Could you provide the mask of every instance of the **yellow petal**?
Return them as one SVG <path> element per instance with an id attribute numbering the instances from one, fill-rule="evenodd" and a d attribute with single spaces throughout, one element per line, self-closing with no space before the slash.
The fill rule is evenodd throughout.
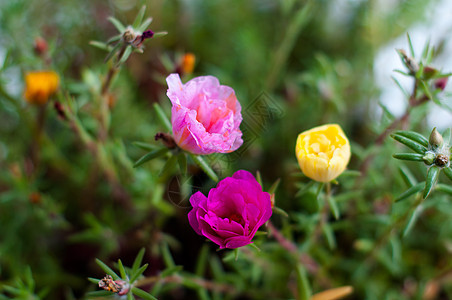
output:
<path id="1" fill-rule="evenodd" d="M 25 76 L 25 86 L 24 97 L 29 103 L 42 105 L 46 103 L 50 96 L 55 93 L 58 88 L 59 84 L 59 76 L 55 72 L 51 71 L 36 71 L 34 72 L 28 72 Z"/>

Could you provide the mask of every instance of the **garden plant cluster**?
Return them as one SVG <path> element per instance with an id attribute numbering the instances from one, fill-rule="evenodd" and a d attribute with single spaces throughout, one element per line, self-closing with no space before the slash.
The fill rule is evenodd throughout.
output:
<path id="1" fill-rule="evenodd" d="M 427 10 L 438 1 L 401 1 L 390 9 L 382 9 L 382 1 L 166 1 L 84 1 L 18 0 L 0 2 L 0 203 L 0 299 L 291 299 L 314 300 L 355 299 L 451 299 L 452 205 L 451 130 L 428 125 L 427 117 L 436 108 L 452 113 L 447 85 L 450 74 L 436 63 L 445 46 L 426 43 L 418 50 L 406 28 L 424 20 Z M 394 114 L 381 102 L 373 71 L 375 56 L 380 47 L 400 35 L 406 36 L 401 47 L 393 50 L 403 68 L 394 68 L 393 85 L 398 87 L 405 105 L 402 114 Z M 409 86 L 401 83 L 400 78 L 409 79 Z"/>

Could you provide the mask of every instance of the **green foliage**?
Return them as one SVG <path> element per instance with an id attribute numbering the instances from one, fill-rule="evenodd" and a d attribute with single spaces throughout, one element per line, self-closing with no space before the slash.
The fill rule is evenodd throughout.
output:
<path id="1" fill-rule="evenodd" d="M 117 267 L 120 273 L 120 276 L 104 263 L 100 260 L 96 258 L 96 262 L 99 266 L 107 275 L 107 276 L 102 279 L 89 278 L 90 281 L 96 284 L 100 287 L 104 288 L 105 291 L 95 291 L 87 294 L 88 298 L 93 298 L 107 296 L 116 293 L 122 296 L 127 295 L 128 299 L 134 299 L 132 294 L 141 298 L 155 300 L 155 297 L 141 289 L 133 286 L 139 284 L 137 281 L 142 275 L 148 266 L 148 263 L 140 267 L 145 251 L 143 247 L 135 258 L 132 269 L 126 269 L 123 265 L 122 261 L 119 258 Z"/>

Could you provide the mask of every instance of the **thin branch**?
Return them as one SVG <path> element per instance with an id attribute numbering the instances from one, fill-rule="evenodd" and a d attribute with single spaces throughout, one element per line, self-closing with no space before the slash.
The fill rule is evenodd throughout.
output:
<path id="1" fill-rule="evenodd" d="M 390 133 L 394 130 L 400 126 L 404 128 L 408 122 L 411 111 L 413 108 L 425 103 L 429 100 L 428 95 L 423 95 L 419 98 L 416 97 L 418 92 L 419 84 L 419 79 L 415 79 L 412 92 L 408 100 L 409 104 L 404 114 L 400 117 L 396 119 L 383 130 L 383 131 L 375 140 L 374 145 L 381 146 Z M 375 154 L 369 154 L 364 160 L 360 167 L 361 179 L 365 178 L 365 177 L 370 166 L 375 157 Z M 361 182 L 362 180 L 357 181 Z"/>
<path id="2" fill-rule="evenodd" d="M 318 264 L 308 254 L 304 253 L 300 253 L 296 244 L 284 237 L 282 233 L 273 225 L 271 221 L 267 221 L 267 226 L 270 230 L 270 236 L 273 236 L 279 243 L 279 244 L 289 252 L 297 256 L 302 264 L 303 264 L 310 273 L 316 273 L 318 270 Z"/>
<path id="3" fill-rule="evenodd" d="M 200 278 L 196 277 L 183 277 L 179 275 L 171 275 L 173 276 L 164 277 L 162 278 L 158 276 L 147 277 L 137 281 L 137 282 L 133 285 L 137 287 L 149 285 L 156 283 L 164 283 L 162 284 L 173 283 L 182 284 L 187 281 L 189 281 L 194 284 L 198 285 L 204 289 L 222 293 L 225 293 L 234 295 L 239 293 L 235 286 L 230 285 L 226 284 L 218 283 Z"/>

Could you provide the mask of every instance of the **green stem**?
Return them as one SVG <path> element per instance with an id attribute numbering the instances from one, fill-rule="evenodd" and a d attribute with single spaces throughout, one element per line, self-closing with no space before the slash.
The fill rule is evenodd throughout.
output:
<path id="1" fill-rule="evenodd" d="M 184 277 L 177 275 L 171 275 L 173 276 L 162 277 L 157 276 L 147 277 L 139 280 L 133 285 L 136 287 L 145 286 L 159 282 L 164 283 L 171 283 L 184 284 L 184 283 L 197 285 L 205 289 L 218 292 L 230 294 L 237 294 L 238 292 L 235 287 L 227 284 L 218 283 L 200 278 L 192 276 L 184 276 Z"/>
<path id="2" fill-rule="evenodd" d="M 317 209 L 320 210 L 322 206 L 322 202 L 321 200 L 320 193 L 324 186 L 324 183 L 319 182 L 318 185 L 318 187 L 316 193 Z"/>
<path id="3" fill-rule="evenodd" d="M 297 11 L 291 21 L 289 25 L 282 41 L 274 56 L 266 82 L 266 86 L 269 92 L 272 92 L 279 82 L 278 79 L 283 77 L 279 75 L 287 63 L 288 58 L 302 29 L 306 25 L 312 14 L 311 13 L 313 6 L 314 1 L 309 1 Z"/>
<path id="4" fill-rule="evenodd" d="M 105 79 L 102 85 L 100 99 L 100 127 L 98 135 L 100 141 L 105 141 L 108 135 L 110 114 L 109 101 L 109 90 L 114 77 L 118 73 L 119 69 L 116 65 L 116 63 L 111 63 Z M 120 61 L 125 51 L 126 47 L 127 46 L 123 46 L 118 54 L 117 58 L 117 62 Z"/>
<path id="5" fill-rule="evenodd" d="M 15 108 L 16 112 L 19 114 L 22 120 L 30 130 L 33 128 L 32 124 L 31 117 L 27 112 L 21 105 L 21 100 L 13 97 L 4 90 L 3 86 L 0 85 L 0 96 L 4 99 Z"/>
<path id="6" fill-rule="evenodd" d="M 209 176 L 214 182 L 218 182 L 219 179 L 217 174 L 215 172 L 201 156 L 190 153 L 191 154 L 189 154 L 192 160 Z"/>
<path id="7" fill-rule="evenodd" d="M 110 87 L 114 76 L 117 72 L 119 70 L 116 66 L 117 61 L 118 62 L 120 61 L 126 49 L 126 46 L 123 46 L 118 54 L 116 63 L 111 64 L 104 82 L 103 83 L 101 91 L 101 95 L 104 96 L 106 95 Z"/>
<path id="8" fill-rule="evenodd" d="M 318 270 L 318 265 L 308 254 L 304 253 L 299 253 L 297 245 L 291 241 L 284 237 L 284 235 L 273 225 L 271 221 L 267 221 L 267 227 L 269 228 L 271 236 L 272 236 L 277 240 L 280 245 L 290 253 L 298 257 L 299 261 L 303 264 L 310 273 L 316 273 Z"/>
<path id="9" fill-rule="evenodd" d="M 33 132 L 33 137 L 31 146 L 31 157 L 33 165 L 34 172 L 37 172 L 40 159 L 40 150 L 42 146 L 43 136 L 43 131 L 45 123 L 47 105 L 46 105 L 36 107 L 37 109 L 36 121 Z"/>
<path id="10" fill-rule="evenodd" d="M 367 257 L 363 265 L 368 265 L 372 264 L 376 257 L 378 252 L 382 247 L 386 245 L 388 241 L 398 228 L 405 223 L 412 214 L 423 201 L 423 197 L 419 194 L 410 209 L 398 219 L 391 225 L 387 228 L 379 238 L 372 250 Z"/>
<path id="11" fill-rule="evenodd" d="M 419 79 L 415 79 L 412 92 L 408 100 L 409 104 L 404 114 L 400 117 L 396 119 L 389 125 L 385 129 L 376 139 L 374 144 L 377 146 L 381 146 L 389 134 L 401 124 L 401 128 L 405 127 L 408 122 L 410 114 L 413 108 L 421 105 L 427 102 L 430 99 L 424 95 L 419 98 L 416 98 L 417 93 L 419 88 Z M 375 157 L 375 153 L 370 153 L 363 161 L 360 167 L 361 179 L 356 182 L 355 189 L 360 185 L 362 181 L 366 176 L 367 172 Z"/>

